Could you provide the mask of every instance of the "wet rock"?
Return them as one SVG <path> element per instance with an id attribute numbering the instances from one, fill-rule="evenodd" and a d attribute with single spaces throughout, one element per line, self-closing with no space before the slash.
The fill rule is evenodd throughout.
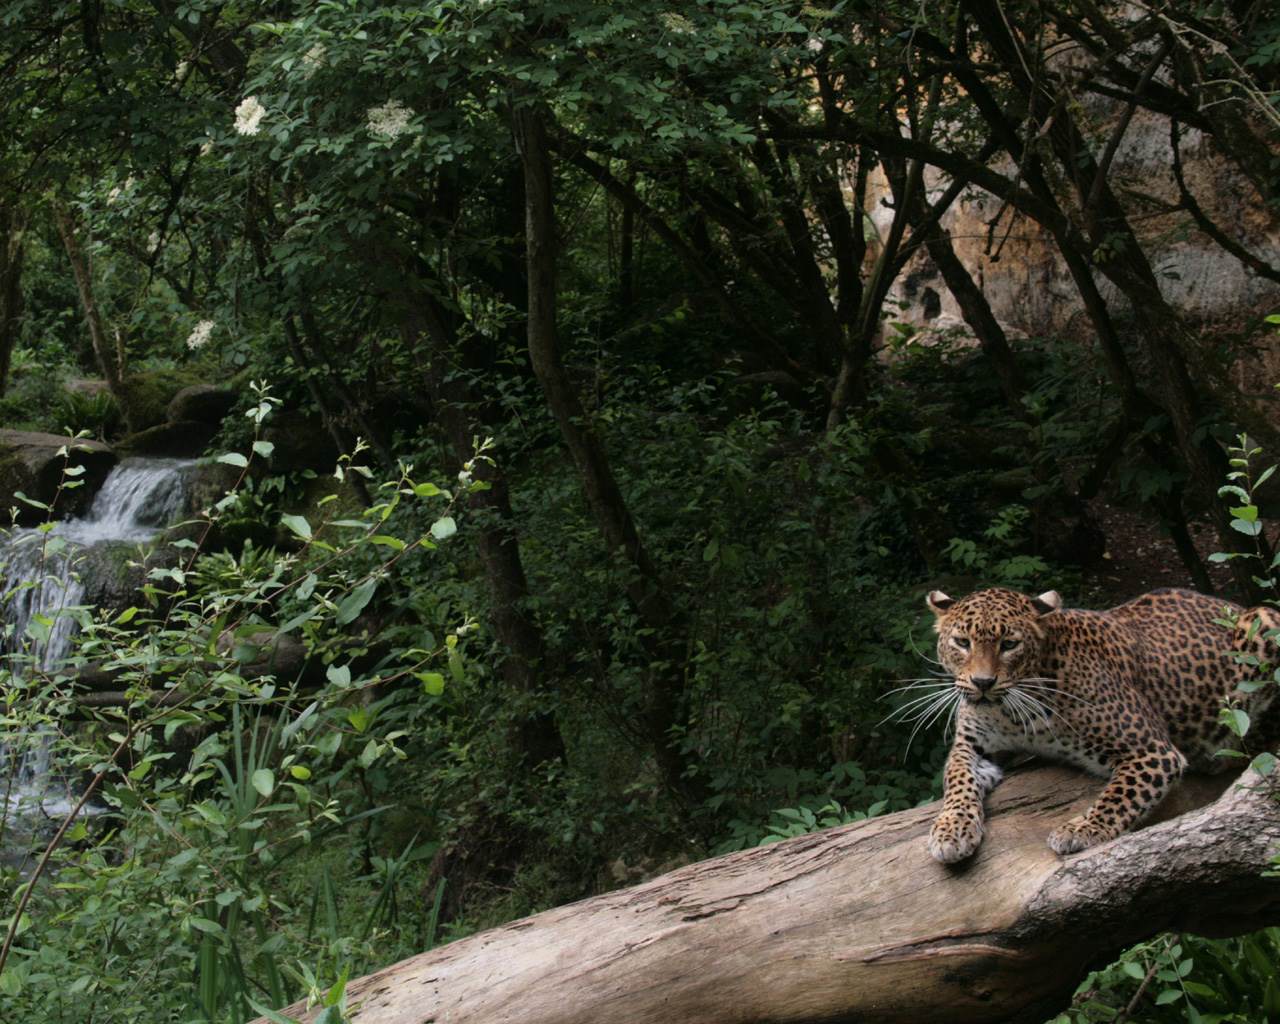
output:
<path id="1" fill-rule="evenodd" d="M 94 494 L 117 461 L 117 454 L 107 445 L 94 441 L 75 441 L 63 435 L 0 429 L 0 501 L 4 510 L 16 506 L 19 510 L 19 522 L 29 524 L 41 522 L 49 517 L 46 510 L 26 504 L 16 497 L 19 492 L 46 505 L 55 505 L 55 516 L 81 513 L 87 509 Z M 82 471 L 64 478 L 64 472 L 68 467 Z"/>

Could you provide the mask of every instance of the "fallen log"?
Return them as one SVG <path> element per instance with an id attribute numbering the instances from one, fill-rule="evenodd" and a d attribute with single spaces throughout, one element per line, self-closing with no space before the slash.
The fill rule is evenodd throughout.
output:
<path id="1" fill-rule="evenodd" d="M 915 809 L 689 865 L 640 885 L 551 910 L 405 960 L 347 985 L 347 1019 L 356 1024 L 580 1024 L 918 1024 L 923 1021 L 1041 1023 L 1063 1006 L 1085 972 L 1134 942 L 1173 928 L 1215 935 L 1239 933 L 1280 921 L 1280 883 L 1260 874 L 1280 848 L 1280 808 L 1255 774 L 1248 785 L 1224 779 L 1187 779 L 1159 814 L 1178 815 L 1081 854 L 1059 859 L 1044 842 L 1052 827 L 1087 807 L 1101 783 L 1062 768 L 1036 768 L 1014 772 L 989 800 L 989 832 L 978 854 L 965 864 L 946 868 L 928 857 L 924 839 L 937 806 Z M 281 1012 L 307 1022 L 318 1012 L 297 1003 Z"/>

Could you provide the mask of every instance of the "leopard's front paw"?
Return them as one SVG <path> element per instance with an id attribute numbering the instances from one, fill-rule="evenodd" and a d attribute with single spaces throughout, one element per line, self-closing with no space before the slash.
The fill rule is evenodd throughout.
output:
<path id="1" fill-rule="evenodd" d="M 928 849 L 931 856 L 940 863 L 954 863 L 972 856 L 982 841 L 984 824 L 979 816 L 952 809 L 943 811 L 935 820 L 928 839 Z"/>
<path id="2" fill-rule="evenodd" d="M 1074 853 L 1090 848 L 1115 837 L 1113 833 L 1095 823 L 1091 823 L 1086 816 L 1082 815 L 1072 819 L 1052 832 L 1048 839 L 1048 845 L 1059 855 Z"/>

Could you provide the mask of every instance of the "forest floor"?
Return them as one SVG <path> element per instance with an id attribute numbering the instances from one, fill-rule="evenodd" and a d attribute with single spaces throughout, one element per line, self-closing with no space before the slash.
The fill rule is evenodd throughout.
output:
<path id="1" fill-rule="evenodd" d="M 1100 601 L 1114 600 L 1120 602 L 1160 587 L 1194 587 L 1193 582 L 1172 541 L 1147 510 L 1132 510 L 1096 501 L 1090 506 L 1106 536 L 1106 549 L 1102 559 L 1091 565 L 1082 567 L 1082 585 L 1085 592 L 1098 595 Z M 1220 548 L 1214 531 L 1207 519 L 1194 519 L 1188 526 L 1202 559 Z M 1206 563 L 1211 579 L 1221 592 L 1229 592 L 1231 574 L 1225 565 Z"/>

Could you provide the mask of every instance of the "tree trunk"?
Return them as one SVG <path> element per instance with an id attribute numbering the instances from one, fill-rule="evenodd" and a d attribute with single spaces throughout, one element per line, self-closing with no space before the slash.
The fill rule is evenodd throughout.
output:
<path id="1" fill-rule="evenodd" d="M 974 860 L 955 869 L 938 865 L 925 852 L 925 838 L 936 804 L 693 864 L 640 885 L 556 909 L 426 952 L 347 985 L 348 1020 L 356 1024 L 499 1024 L 741 1024 L 1041 1022 L 1066 1004 L 1084 971 L 1128 945 L 1169 928 L 1232 935 L 1280 921 L 1280 884 L 1261 875 L 1280 841 L 1280 809 L 1268 794 L 1238 785 L 1205 807 L 1229 782 L 1224 779 L 1187 779 L 1162 811 L 1166 814 L 1197 805 L 1198 809 L 1078 855 L 1059 859 L 1044 843 L 1049 830 L 1087 805 L 1100 783 L 1064 769 L 1046 768 L 1017 772 L 991 797 L 988 835 Z M 281 1012 L 311 1022 L 317 1014 L 300 1003 Z"/>
<path id="2" fill-rule="evenodd" d="M 648 554 L 616 480 L 603 444 L 590 426 L 576 390 L 565 369 L 559 351 L 556 320 L 556 231 L 550 152 L 542 110 L 526 104 L 513 110 L 513 126 L 525 179 L 526 249 L 528 280 L 527 334 L 530 362 L 580 476 L 589 506 L 609 550 L 621 554 L 635 570 L 627 596 L 650 632 L 640 638 L 649 657 L 651 670 L 647 724 L 658 763 L 669 789 L 696 801 L 699 782 L 691 776 L 680 748 L 679 728 L 683 721 L 685 639 L 677 611 L 668 596 L 666 585 Z"/>
<path id="3" fill-rule="evenodd" d="M 0 207 L 0 397 L 7 389 L 13 348 L 16 343 L 23 307 L 21 281 L 24 256 L 24 239 L 26 220 L 22 211 L 14 207 Z"/>
<path id="4" fill-rule="evenodd" d="M 566 749 L 546 693 L 547 668 L 545 640 L 541 630 L 526 608 L 530 599 L 505 467 L 482 459 L 475 462 L 474 477 L 490 486 L 467 496 L 466 508 L 476 514 L 475 531 L 490 598 L 489 624 L 501 650 L 499 668 L 510 693 L 525 702 L 524 714 L 517 717 L 517 735 L 512 737 L 515 748 L 531 768 L 562 758 Z M 471 460 L 483 430 L 481 410 L 487 403 L 473 392 L 468 376 L 451 363 L 458 347 L 457 338 L 442 311 L 427 292 L 402 313 L 402 332 L 411 351 L 419 347 L 419 339 L 425 339 L 430 349 L 425 358 L 423 380 L 445 440 L 451 450 L 455 471 Z"/>
<path id="5" fill-rule="evenodd" d="M 73 215 L 66 206 L 56 205 L 54 211 L 57 227 L 72 269 L 96 360 L 111 393 L 116 400 L 129 430 L 135 429 L 123 379 L 124 368 L 121 349 L 108 338 L 96 303 L 91 271 L 78 239 Z"/>

